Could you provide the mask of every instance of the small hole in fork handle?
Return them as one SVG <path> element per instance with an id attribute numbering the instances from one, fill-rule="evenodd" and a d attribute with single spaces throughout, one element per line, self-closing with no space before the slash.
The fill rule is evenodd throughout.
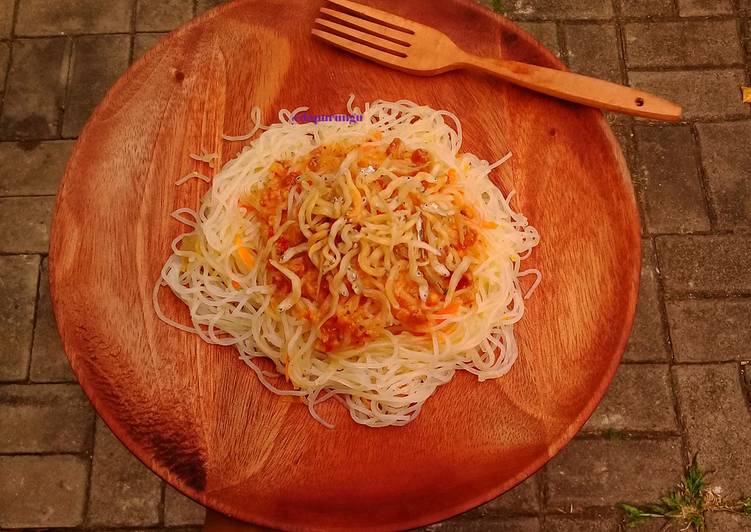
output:
<path id="1" fill-rule="evenodd" d="M 635 100 L 636 105 L 639 107 L 645 106 L 644 105 L 644 99 L 641 97 L 637 97 Z"/>

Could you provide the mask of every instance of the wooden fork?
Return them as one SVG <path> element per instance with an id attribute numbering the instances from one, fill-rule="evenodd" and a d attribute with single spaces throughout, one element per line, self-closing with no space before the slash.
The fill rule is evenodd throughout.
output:
<path id="1" fill-rule="evenodd" d="M 430 76 L 461 68 L 468 68 L 485 72 L 529 89 L 562 99 L 594 107 L 642 117 L 673 122 L 680 120 L 682 113 L 681 106 L 646 92 L 598 79 L 577 74 L 509 60 L 480 57 L 463 51 L 445 34 L 435 29 L 402 17 L 348 0 L 328 0 L 336 9 L 321 7 L 320 12 L 328 18 L 316 18 L 313 35 L 331 44 L 360 56 L 401 71 L 424 76 Z"/>

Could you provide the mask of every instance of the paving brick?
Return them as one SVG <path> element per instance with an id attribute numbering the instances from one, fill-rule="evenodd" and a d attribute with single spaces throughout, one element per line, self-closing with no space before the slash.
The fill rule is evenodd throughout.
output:
<path id="1" fill-rule="evenodd" d="M 649 240 L 642 240 L 642 266 L 637 309 L 633 327 L 623 359 L 630 362 L 661 362 L 668 361 L 670 357 L 665 341 L 666 336 L 663 326 L 657 290 L 657 274 L 653 258 L 654 250 Z"/>
<path id="2" fill-rule="evenodd" d="M 626 46 L 626 59 L 629 67 L 689 66 L 694 65 L 722 65 L 742 62 L 743 56 L 734 20 L 706 20 L 702 21 L 631 23 L 624 25 L 624 38 Z"/>
<path id="3" fill-rule="evenodd" d="M 595 517 L 565 516 L 549 515 L 545 517 L 543 530 L 553 532 L 615 532 L 619 530 L 619 518 L 608 515 L 599 515 Z"/>
<path id="4" fill-rule="evenodd" d="M 177 27 L 191 19 L 193 15 L 193 0 L 139 0 L 137 7 L 136 24 L 136 31 L 168 31 Z"/>
<path id="5" fill-rule="evenodd" d="M 8 381 L 26 379 L 33 325 L 35 298 L 36 298 L 39 261 L 38 256 L 0 256 L 0 346 L 0 381 Z"/>
<path id="6" fill-rule="evenodd" d="M 751 301 L 745 300 L 734 301 L 730 300 L 713 299 L 713 300 L 668 301 L 667 306 L 673 349 L 677 362 L 707 362 L 751 359 L 751 330 L 748 326 L 751 313 Z"/>
<path id="7" fill-rule="evenodd" d="M 678 8 L 680 16 L 701 16 L 722 15 L 733 14 L 733 9 L 730 0 L 678 0 Z"/>
<path id="8" fill-rule="evenodd" d="M 622 501 L 629 501 L 638 505 L 656 500 L 681 476 L 681 444 L 677 438 L 666 440 L 606 440 L 594 439 L 574 440 L 561 451 L 547 466 L 548 492 L 548 507 L 566 509 L 598 506 L 611 506 Z"/>
<path id="9" fill-rule="evenodd" d="M 203 525 L 205 517 L 205 508 L 182 494 L 170 486 L 165 486 L 164 516 L 164 524 L 168 526 L 191 525 Z"/>
<path id="10" fill-rule="evenodd" d="M 677 431 L 678 427 L 672 402 L 669 367 L 665 364 L 640 364 L 636 365 L 621 365 L 618 370 L 603 400 L 585 426 L 583 431 L 605 431 L 609 429 L 621 431 Z"/>
<path id="11" fill-rule="evenodd" d="M 656 241 L 664 287 L 670 296 L 701 293 L 718 294 L 738 293 L 751 294 L 751 237 L 736 235 L 718 235 L 716 236 L 671 236 L 657 237 Z"/>
<path id="12" fill-rule="evenodd" d="M 84 507 L 88 464 L 83 459 L 73 456 L 30 456 L 0 456 L 0 527 L 15 528 L 56 526 L 60 527 L 77 526 L 82 522 Z"/>
<path id="13" fill-rule="evenodd" d="M 47 0 L 21 0 L 16 25 L 16 34 L 24 36 L 35 36 L 64 34 L 129 32 L 131 23 L 133 0 L 55 0 L 51 2 Z"/>
<path id="14" fill-rule="evenodd" d="M 706 517 L 707 530 L 714 532 L 748 532 L 751 528 L 751 517 L 723 512 L 709 512 Z"/>
<path id="15" fill-rule="evenodd" d="M 58 183 L 63 173 L 74 144 L 74 141 L 44 141 L 38 142 L 0 143 L 0 195 L 53 195 L 57 192 Z"/>
<path id="16" fill-rule="evenodd" d="M 697 128 L 704 167 L 710 195 L 717 217 L 718 228 L 727 229 L 751 229 L 751 180 L 749 180 L 749 169 L 751 169 L 751 151 L 748 147 L 748 139 L 751 139 L 751 121 L 708 124 L 697 124 Z"/>
<path id="17" fill-rule="evenodd" d="M 646 226 L 651 233 L 706 231 L 710 229 L 710 223 L 706 208 L 697 165 L 694 154 L 696 149 L 692 132 L 688 126 L 668 126 L 662 127 L 636 126 L 634 130 L 638 148 L 639 164 L 636 169 L 638 185 L 644 188 L 646 203 L 645 208 Z"/>
<path id="18" fill-rule="evenodd" d="M 161 481 L 121 444 L 101 420 L 97 419 L 87 523 L 94 526 L 148 526 L 157 524 L 159 520 L 159 506 L 161 491 Z"/>
<path id="19" fill-rule="evenodd" d="M 556 24 L 552 22 L 519 22 L 516 24 L 533 36 L 542 44 L 560 58 L 561 54 L 558 39 Z"/>
<path id="20" fill-rule="evenodd" d="M 0 38 L 8 38 L 11 34 L 14 6 L 15 0 L 0 0 Z"/>
<path id="21" fill-rule="evenodd" d="M 568 65 L 575 72 L 601 78 L 620 83 L 622 79 L 620 66 L 621 62 L 615 26 L 610 23 L 601 23 L 597 24 L 567 24 L 563 27 L 566 42 Z"/>
<path id="22" fill-rule="evenodd" d="M 620 10 L 622 17 L 657 17 L 670 16 L 675 14 L 674 9 L 674 4 L 673 0 L 618 0 L 620 3 Z"/>
<path id="23" fill-rule="evenodd" d="M 50 298 L 47 259 L 44 259 L 41 266 L 39 293 L 37 304 L 30 374 L 31 380 L 35 382 L 63 382 L 76 380 L 64 352 L 56 326 Z"/>
<path id="24" fill-rule="evenodd" d="M 739 88 L 744 82 L 745 76 L 742 69 L 671 71 L 665 72 L 629 72 L 629 79 L 633 87 L 649 91 L 682 105 L 685 119 L 692 119 L 748 115 L 750 106 L 741 103 Z"/>
<path id="25" fill-rule="evenodd" d="M 459 517 L 429 526 L 422 530 L 429 532 L 485 532 L 491 530 L 495 532 L 537 532 L 541 530 L 538 517 L 521 517 L 497 519 L 486 519 L 472 520 L 461 517 Z"/>
<path id="26" fill-rule="evenodd" d="M 493 500 L 466 513 L 465 516 L 472 517 L 487 517 L 498 516 L 511 513 L 522 513 L 535 514 L 540 508 L 540 474 L 532 476 L 516 487 Z"/>
<path id="27" fill-rule="evenodd" d="M 36 384 L 32 385 L 9 385 L 0 387 L 0 426 L 5 427 L 0 433 L 0 453 L 71 453 L 82 452 L 90 448 L 90 442 L 94 419 L 94 412 L 88 400 L 81 389 L 77 384 Z"/>
<path id="28" fill-rule="evenodd" d="M 748 446 L 751 441 L 751 413 L 747 407 L 740 383 L 738 364 L 677 366 L 673 368 L 681 416 L 685 427 L 688 450 L 692 455 L 698 453 L 699 464 L 711 473 L 708 480 L 712 489 L 725 497 L 736 498 L 742 495 L 751 493 L 751 451 Z"/>
<path id="29" fill-rule="evenodd" d="M 218 6 L 226 2 L 228 0 L 198 0 L 197 5 L 197 14 L 200 14 L 208 10 Z"/>
<path id="30" fill-rule="evenodd" d="M 526 18 L 575 19 L 606 19 L 611 18 L 613 14 L 612 5 L 610 1 L 605 2 L 600 0 L 515 0 L 509 3 L 509 14 L 521 19 Z"/>
<path id="31" fill-rule="evenodd" d="M 49 227 L 54 201 L 54 197 L 30 197 L 28 198 L 0 198 L 0 252 L 13 253 L 44 253 L 48 250 Z"/>
<path id="32" fill-rule="evenodd" d="M 13 42 L 13 61 L 8 75 L 7 88 L 0 125 L 0 135 L 7 138 L 38 138 L 56 136 L 58 127 L 68 64 L 68 44 L 64 38 L 51 38 L 49 39 L 20 39 Z"/>
<path id="33" fill-rule="evenodd" d="M 134 39 L 133 58 L 133 62 L 145 54 L 149 50 L 155 46 L 159 40 L 168 33 L 144 33 L 142 34 L 137 34 Z"/>
<path id="34" fill-rule="evenodd" d="M 77 136 L 94 108 L 103 97 L 108 89 L 128 66 L 130 47 L 130 35 L 102 35 L 100 36 L 85 36 L 76 38 L 74 42 L 74 51 L 71 69 L 71 78 L 63 127 L 63 135 L 67 137 Z"/>

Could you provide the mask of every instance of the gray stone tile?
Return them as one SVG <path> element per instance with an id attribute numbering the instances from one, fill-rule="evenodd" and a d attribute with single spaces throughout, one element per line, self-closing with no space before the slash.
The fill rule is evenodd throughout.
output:
<path id="1" fill-rule="evenodd" d="M 83 517 L 88 467 L 87 462 L 80 458 L 66 455 L 34 456 L 0 456 L 0 527 L 12 528 L 37 527 L 70 527 L 80 525 Z"/>
<path id="2" fill-rule="evenodd" d="M 718 228 L 732 230 L 751 229 L 751 180 L 748 173 L 751 168 L 751 151 L 748 147 L 748 140 L 751 136 L 751 121 L 735 122 L 697 125 L 703 163 L 710 195 L 717 217 Z"/>
<path id="3" fill-rule="evenodd" d="M 134 62 L 157 44 L 161 38 L 168 34 L 166 33 L 144 33 L 142 34 L 137 34 L 134 39 L 133 62 Z"/>
<path id="4" fill-rule="evenodd" d="M 131 23 L 133 0 L 55 0 L 51 2 L 47 0 L 22 0 L 19 5 L 19 10 L 16 26 L 16 34 L 23 36 L 36 36 L 65 34 L 129 32 Z"/>
<path id="5" fill-rule="evenodd" d="M 680 442 L 678 438 L 667 440 L 614 440 L 594 439 L 574 440 L 561 451 L 547 466 L 548 492 L 548 506 L 551 510 L 556 508 L 566 511 L 589 507 L 611 506 L 622 501 L 629 501 L 635 504 L 643 504 L 658 500 L 671 485 L 679 479 L 682 471 Z"/>
<path id="6" fill-rule="evenodd" d="M 0 0 L 0 38 L 9 38 L 11 34 L 13 15 L 15 0 Z"/>
<path id="7" fill-rule="evenodd" d="M 543 530 L 553 532 L 614 532 L 619 531 L 619 518 L 602 514 L 595 517 L 546 515 Z"/>
<path id="8" fill-rule="evenodd" d="M 556 24 L 553 22 L 518 22 L 517 24 L 523 29 L 534 37 L 542 44 L 560 58 L 561 53 L 558 41 Z"/>
<path id="9" fill-rule="evenodd" d="M 205 517 L 205 511 L 204 507 L 198 504 L 168 485 L 165 488 L 164 515 L 164 525 L 169 526 L 194 525 L 203 525 Z"/>
<path id="10" fill-rule="evenodd" d="M 22 380 L 27 377 L 30 347 L 32 339 L 35 300 L 37 291 L 37 283 L 39 268 L 39 256 L 0 256 L 0 346 L 0 381 Z"/>
<path id="11" fill-rule="evenodd" d="M 512 489 L 493 500 L 470 511 L 463 515 L 470 518 L 491 517 L 517 513 L 535 514 L 540 508 L 540 475 L 534 475 Z"/>
<path id="12" fill-rule="evenodd" d="M 197 0 L 197 14 L 200 14 L 208 10 L 227 2 L 227 0 Z"/>
<path id="13" fill-rule="evenodd" d="M 193 15 L 193 0 L 139 0 L 137 7 L 136 24 L 136 31 L 168 31 L 177 27 L 191 19 Z"/>
<path id="14" fill-rule="evenodd" d="M 749 324 L 751 313 L 751 300 L 731 300 L 713 299 L 704 300 L 668 301 L 667 306 L 673 349 L 677 362 L 706 362 L 738 360 L 751 360 L 751 328 Z"/>
<path id="15" fill-rule="evenodd" d="M 707 530 L 715 532 L 748 532 L 751 528 L 751 517 L 742 515 L 723 512 L 712 512 L 707 514 L 706 520 Z"/>
<path id="16" fill-rule="evenodd" d="M 692 455 L 698 453 L 699 464 L 704 470 L 711 471 L 709 478 L 710 487 L 715 492 L 732 499 L 751 493 L 751 453 L 748 448 L 751 437 L 751 416 L 741 389 L 738 364 L 725 364 L 677 366 L 673 368 L 680 411 L 686 432 L 688 450 Z"/>
<path id="17" fill-rule="evenodd" d="M 646 364 L 630 365 L 620 366 L 604 398 L 582 430 L 590 432 L 601 432 L 609 430 L 622 431 L 645 431 L 678 432 L 678 427 L 672 401 L 669 368 L 667 364 Z"/>
<path id="18" fill-rule="evenodd" d="M 68 382 L 76 380 L 64 352 L 56 326 L 51 304 L 47 264 L 47 258 L 42 263 L 40 278 L 39 295 L 37 304 L 30 374 L 31 380 L 35 382 Z"/>
<path id="19" fill-rule="evenodd" d="M 632 333 L 629 339 L 623 360 L 630 362 L 664 362 L 670 360 L 670 354 L 667 349 L 665 340 L 666 334 L 663 325 L 657 289 L 657 274 L 653 258 L 654 251 L 649 240 L 642 240 L 642 264 L 638 303 Z"/>
<path id="20" fill-rule="evenodd" d="M 657 249 L 662 270 L 663 285 L 670 296 L 696 294 L 719 294 L 738 293 L 751 294 L 751 237 L 738 235 L 719 235 L 715 236 L 661 236 L 656 239 Z"/>
<path id="21" fill-rule="evenodd" d="M 645 212 L 647 229 L 653 233 L 706 231 L 710 229 L 710 224 L 695 157 L 696 149 L 692 133 L 688 126 L 670 126 L 664 127 L 636 126 L 634 131 L 638 146 L 639 164 L 636 170 L 638 183 L 645 189 Z"/>
<path id="22" fill-rule="evenodd" d="M 13 44 L 13 61 L 8 75 L 7 88 L 0 125 L 0 135 L 6 138 L 48 138 L 57 135 L 68 65 L 68 44 L 65 38 L 52 38 L 48 39 L 16 39 Z"/>
<path id="23" fill-rule="evenodd" d="M 605 2 L 599 0 L 515 0 L 508 6 L 509 14 L 517 18 L 580 19 L 607 19 L 612 17 L 613 13 L 611 1 Z"/>
<path id="24" fill-rule="evenodd" d="M 121 444 L 99 418 L 97 422 L 87 521 L 88 525 L 101 527 L 108 526 L 149 526 L 159 524 L 159 507 L 161 492 L 161 481 Z"/>
<path id="25" fill-rule="evenodd" d="M 0 144 L 0 195 L 54 195 L 56 191 L 73 147 L 75 141 L 45 141 L 41 142 L 26 141 L 16 143 L 6 142 Z"/>
<path id="26" fill-rule="evenodd" d="M 733 14 L 733 9 L 730 0 L 678 0 L 678 7 L 680 16 L 688 17 L 689 16 L 701 16 L 724 15 Z"/>
<path id="27" fill-rule="evenodd" d="M 5 427 L 0 433 L 0 453 L 79 453 L 90 449 L 94 415 L 91 405 L 78 384 L 33 384 L 0 386 L 0 426 Z"/>
<path id="28" fill-rule="evenodd" d="M 10 58 L 10 43 L 0 43 L 0 87 L 4 87 Z"/>
<path id="29" fill-rule="evenodd" d="M 749 106 L 741 103 L 739 88 L 744 83 L 745 75 L 742 69 L 723 69 L 716 70 L 669 71 L 661 72 L 629 72 L 629 78 L 631 86 L 654 93 L 677 103 L 683 107 L 685 119 L 700 119 L 745 115 L 749 114 Z"/>
<path id="30" fill-rule="evenodd" d="M 130 35 L 99 35 L 78 37 L 74 40 L 74 51 L 71 69 L 71 78 L 63 126 L 63 135 L 67 137 L 77 136 L 94 108 L 104 96 L 107 90 L 127 68 L 130 54 Z"/>
<path id="31" fill-rule="evenodd" d="M 737 33 L 735 20 L 694 20 L 679 22 L 657 22 L 624 24 L 624 37 L 627 63 L 630 68 L 639 67 L 688 66 L 697 65 L 723 65 L 742 62 L 743 55 Z"/>
<path id="32" fill-rule="evenodd" d="M 541 530 L 538 518 L 534 517 L 516 517 L 497 519 L 468 519 L 463 517 L 459 517 L 429 526 L 424 529 L 427 532 L 485 532 L 491 530 L 495 532 L 538 532 Z"/>
<path id="33" fill-rule="evenodd" d="M 673 0 L 618 0 L 620 3 L 620 9 L 622 17 L 661 17 L 674 15 L 675 13 Z"/>
<path id="34" fill-rule="evenodd" d="M 611 23 L 594 23 L 592 24 L 566 24 L 564 28 L 567 50 L 568 65 L 575 72 L 616 82 L 621 84 L 622 78 L 620 65 L 621 61 L 615 26 Z"/>
<path id="35" fill-rule="evenodd" d="M 13 253 L 46 253 L 48 248 L 49 228 L 55 197 L 19 197 L 17 198 L 0 198 L 0 252 Z"/>

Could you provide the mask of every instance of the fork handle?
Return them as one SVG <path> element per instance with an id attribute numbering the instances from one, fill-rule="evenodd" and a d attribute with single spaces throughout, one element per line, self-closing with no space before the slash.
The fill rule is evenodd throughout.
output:
<path id="1" fill-rule="evenodd" d="M 467 54 L 461 65 L 488 73 L 505 80 L 532 90 L 562 99 L 598 108 L 647 118 L 672 122 L 679 121 L 682 115 L 681 107 L 669 101 L 649 93 L 614 83 L 570 72 L 543 67 L 515 61 L 487 58 Z"/>

